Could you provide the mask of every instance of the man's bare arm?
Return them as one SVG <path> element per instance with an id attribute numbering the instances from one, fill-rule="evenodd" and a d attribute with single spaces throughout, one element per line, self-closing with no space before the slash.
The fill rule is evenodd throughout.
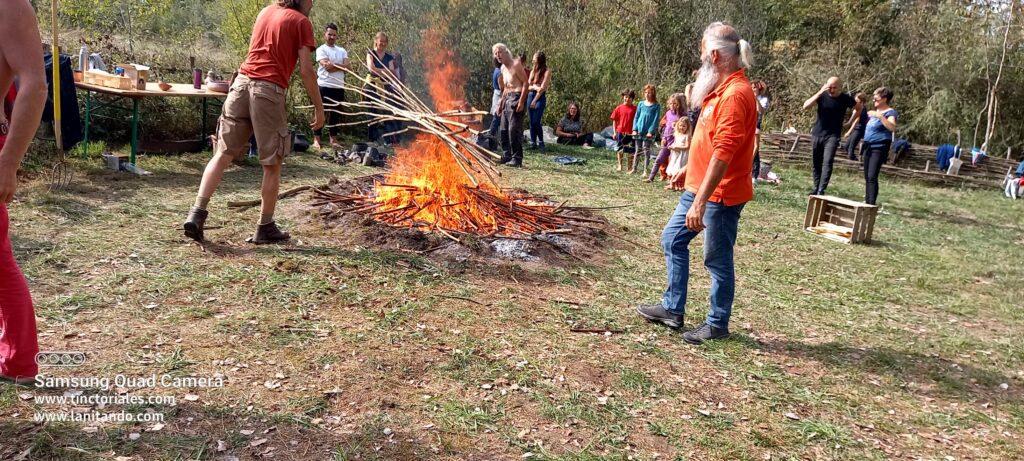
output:
<path id="1" fill-rule="evenodd" d="M 27 0 L 5 1 L 6 12 L 0 16 L 0 30 L 4 30 L 4 39 L 0 41 L 0 97 L 5 94 L 17 76 L 19 86 L 6 143 L 0 151 L 0 204 L 12 201 L 17 184 L 16 172 L 39 125 L 47 94 L 47 90 L 38 25 L 34 11 Z"/>
<path id="2" fill-rule="evenodd" d="M 828 91 L 828 83 L 826 83 L 816 94 L 805 101 L 801 109 L 805 111 L 816 104 L 821 95 Z"/>
<path id="3" fill-rule="evenodd" d="M 340 70 L 337 66 L 334 65 L 332 61 L 328 58 L 323 58 L 318 61 L 321 66 L 328 72 L 334 72 Z"/>
<path id="4" fill-rule="evenodd" d="M 299 51 L 300 74 L 303 84 L 314 107 L 314 118 L 310 125 L 313 130 L 317 130 L 321 128 L 325 121 L 324 108 L 318 86 L 316 72 L 312 64 L 311 53 L 308 48 L 302 47 Z"/>

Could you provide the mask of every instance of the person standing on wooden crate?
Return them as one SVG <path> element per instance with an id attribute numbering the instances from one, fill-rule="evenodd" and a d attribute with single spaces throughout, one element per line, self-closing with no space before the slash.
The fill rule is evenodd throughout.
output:
<path id="1" fill-rule="evenodd" d="M 753 199 L 751 176 L 757 118 L 756 100 L 744 70 L 752 66 L 753 58 L 750 44 L 741 38 L 733 27 L 722 23 L 713 23 L 705 30 L 701 44 L 702 66 L 692 92 L 691 107 L 702 107 L 691 143 L 683 193 L 662 234 L 669 284 L 659 304 L 639 304 L 636 311 L 644 318 L 678 328 L 683 325 L 689 274 L 689 243 L 705 228 L 704 261 L 711 275 L 710 310 L 704 323 L 683 334 L 684 341 L 692 344 L 727 337 L 735 290 L 734 251 L 740 215 L 745 203 Z"/>
<path id="2" fill-rule="evenodd" d="M 883 86 L 875 90 L 873 94 L 874 110 L 867 112 L 868 118 L 863 141 L 862 155 L 863 159 L 865 183 L 865 203 L 876 205 L 878 194 L 878 179 L 882 166 L 887 161 L 893 137 L 893 133 L 896 129 L 897 111 L 889 106 L 894 95 L 892 90 Z"/>
<path id="3" fill-rule="evenodd" d="M 207 206 L 223 177 L 224 172 L 235 159 L 243 159 L 248 149 L 250 136 L 255 134 L 260 162 L 263 168 L 261 216 L 255 234 L 249 241 L 256 244 L 276 243 L 288 240 L 290 236 L 278 228 L 273 219 L 276 206 L 284 157 L 290 152 L 292 140 L 287 121 L 286 93 L 291 75 L 298 61 L 303 84 L 315 109 L 311 128 L 315 133 L 324 125 L 325 117 L 313 62 L 313 51 L 316 47 L 309 15 L 314 0 L 277 0 L 259 13 L 254 24 L 248 54 L 230 88 L 219 122 L 219 134 L 213 157 L 206 166 L 195 203 L 183 225 L 185 236 L 200 242 L 204 240 L 204 225 L 208 215 Z"/>
<path id="4" fill-rule="evenodd" d="M 856 100 L 847 93 L 841 91 L 842 83 L 839 77 L 832 76 L 828 79 L 819 92 L 804 102 L 803 111 L 813 107 L 817 107 L 817 119 L 812 131 L 812 188 L 809 195 L 821 195 L 825 193 L 831 177 L 835 154 L 839 146 L 843 124 L 847 109 L 858 107 Z"/>
<path id="5" fill-rule="evenodd" d="M 4 30 L 4 38 L 0 43 L 0 94 L 4 96 L 3 119 L 0 125 L 0 380 L 22 384 L 33 383 L 38 372 L 36 358 L 38 343 L 34 309 L 28 285 L 15 260 L 11 241 L 7 204 L 12 202 L 18 185 L 17 170 L 38 128 L 47 95 L 47 87 L 38 25 L 34 10 L 27 0 L 15 0 L 6 3 L 4 13 L 0 15 L 0 30 Z M 13 89 L 16 78 L 18 90 Z M 13 103 L 12 111 L 6 111 Z"/>
<path id="6" fill-rule="evenodd" d="M 332 109 L 327 118 L 326 126 L 329 136 L 329 145 L 336 150 L 341 148 L 338 139 L 340 129 L 342 105 L 345 97 L 344 89 L 345 75 L 345 70 L 350 68 L 348 53 L 346 49 L 336 44 L 338 27 L 335 23 L 328 23 L 325 28 L 324 37 L 325 43 L 316 49 L 316 58 L 318 63 L 317 76 L 317 84 L 324 104 Z M 321 150 L 320 140 L 323 128 L 318 132 L 314 132 L 313 149 Z"/>

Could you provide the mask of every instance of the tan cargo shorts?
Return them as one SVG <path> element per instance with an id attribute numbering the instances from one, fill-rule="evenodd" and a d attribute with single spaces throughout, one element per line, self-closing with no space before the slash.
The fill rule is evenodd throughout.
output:
<path id="1" fill-rule="evenodd" d="M 286 89 L 268 81 L 251 79 L 244 75 L 238 74 L 229 90 L 219 122 L 216 152 L 240 159 L 248 152 L 250 136 L 255 135 L 259 159 L 261 165 L 280 165 L 291 150 L 291 138 L 287 122 Z"/>

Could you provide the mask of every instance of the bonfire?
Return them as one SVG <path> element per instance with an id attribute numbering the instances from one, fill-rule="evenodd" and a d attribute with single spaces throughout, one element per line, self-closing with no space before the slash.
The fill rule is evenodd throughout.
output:
<path id="1" fill-rule="evenodd" d="M 412 131 L 417 133 L 410 145 L 397 148 L 388 173 L 365 178 L 373 181 L 352 181 L 344 192 L 322 188 L 315 189 L 315 206 L 323 207 L 327 214 L 364 213 L 387 225 L 438 232 L 458 242 L 458 234 L 471 234 L 488 237 L 530 237 L 538 235 L 571 233 L 573 228 L 605 222 L 582 213 L 585 207 L 569 207 L 523 191 L 503 189 L 498 182 L 501 175 L 492 164 L 501 156 L 476 144 L 472 137 L 481 133 L 468 120 L 481 117 L 487 113 L 465 109 L 463 86 L 466 74 L 451 52 L 442 48 L 437 32 L 427 32 L 425 36 L 429 89 L 436 108 L 432 109 L 401 82 L 389 74 L 382 77 L 392 88 L 391 92 L 364 90 L 375 83 L 369 78 L 347 71 L 359 85 L 345 83 L 345 89 L 361 95 L 360 102 L 328 101 L 329 110 L 369 117 L 369 124 L 400 120 L 408 126 L 392 134 Z M 364 120 L 340 124 L 347 125 L 368 123 Z"/>

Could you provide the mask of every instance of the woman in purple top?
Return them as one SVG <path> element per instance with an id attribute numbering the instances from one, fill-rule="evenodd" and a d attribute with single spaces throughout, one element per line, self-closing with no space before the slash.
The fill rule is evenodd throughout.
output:
<path id="1" fill-rule="evenodd" d="M 668 109 L 661 121 L 662 131 L 662 136 L 661 149 L 649 177 L 644 180 L 646 182 L 652 182 L 662 167 L 666 165 L 671 152 L 668 147 L 674 142 L 673 127 L 676 121 L 681 117 L 686 116 L 685 94 L 681 93 L 676 93 L 670 96 L 668 103 Z M 661 180 L 666 180 L 667 176 L 661 172 Z"/>

